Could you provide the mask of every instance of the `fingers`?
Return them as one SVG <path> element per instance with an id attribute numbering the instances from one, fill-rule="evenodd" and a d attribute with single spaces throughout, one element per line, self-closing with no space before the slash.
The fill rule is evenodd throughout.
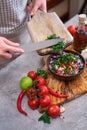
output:
<path id="1" fill-rule="evenodd" d="M 11 46 L 18 47 L 20 45 L 17 43 L 15 43 L 5 38 L 3 38 L 3 40 L 6 44 Z"/>
<path id="2" fill-rule="evenodd" d="M 9 51 L 22 54 L 23 52 L 24 54 L 24 50 L 20 48 L 16 47 L 9 46 L 8 48 L 8 52 Z"/>
<path id="3" fill-rule="evenodd" d="M 0 56 L 0 60 L 3 60 L 12 58 L 12 54 L 11 54 L 7 52 L 3 52 L 5 53 L 1 53 Z"/>
<path id="4" fill-rule="evenodd" d="M 6 59 L 2 57 L 1 58 L 0 56 L 0 61 L 2 61 Z"/>
<path id="5" fill-rule="evenodd" d="M 43 6 L 40 7 L 40 11 L 41 10 L 45 12 L 47 12 L 47 10 L 46 6 L 41 5 Z"/>
<path id="6" fill-rule="evenodd" d="M 32 3 L 30 3 L 27 7 L 27 9 L 29 12 L 30 14 L 32 10 Z"/>
<path id="7" fill-rule="evenodd" d="M 2 50 L 9 51 L 10 51 L 18 53 L 23 53 L 25 51 L 23 49 L 19 48 L 19 44 L 18 43 L 14 43 L 14 42 L 7 40 L 9 39 L 3 38 L 3 41 L 2 42 L 4 46 L 3 48 L 5 48 Z"/>
<path id="8" fill-rule="evenodd" d="M 41 10 L 44 12 L 47 12 L 46 0 L 42 0 L 42 2 L 39 8 Z"/>
<path id="9" fill-rule="evenodd" d="M 24 51 L 22 49 L 18 48 L 17 48 L 12 47 L 7 49 L 10 51 L 3 51 L 5 52 L 1 51 L 3 52 L 0 51 L 0 60 L 11 59 L 13 55 L 13 54 L 9 52 L 14 52 L 22 54 Z"/>
<path id="10" fill-rule="evenodd" d="M 23 49 L 19 48 L 19 44 L 17 43 L 12 42 L 3 37 L 0 37 L 0 60 L 3 60 L 12 58 L 14 52 L 17 53 L 21 54 L 25 51 Z"/>
<path id="11" fill-rule="evenodd" d="M 38 8 L 39 9 L 45 12 L 47 12 L 46 1 L 47 0 L 35 0 L 33 4 L 34 5 L 30 4 L 28 6 L 28 10 L 32 16 L 33 15 L 37 12 Z"/>
<path id="12" fill-rule="evenodd" d="M 34 15 L 37 11 L 40 6 L 39 3 L 35 3 L 31 11 L 31 15 Z"/>

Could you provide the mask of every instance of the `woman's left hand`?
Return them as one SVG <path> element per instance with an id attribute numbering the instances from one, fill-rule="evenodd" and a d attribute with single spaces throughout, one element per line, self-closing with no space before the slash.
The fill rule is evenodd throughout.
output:
<path id="1" fill-rule="evenodd" d="M 31 2 L 28 6 L 29 7 L 27 7 L 30 14 L 30 15 L 34 15 L 37 11 L 39 9 L 44 12 L 47 12 L 46 0 L 34 0 L 34 1 L 33 5 Z"/>

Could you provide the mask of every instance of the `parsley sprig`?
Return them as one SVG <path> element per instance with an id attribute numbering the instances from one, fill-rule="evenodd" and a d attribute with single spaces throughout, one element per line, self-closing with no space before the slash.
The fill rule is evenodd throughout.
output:
<path id="1" fill-rule="evenodd" d="M 55 52 L 59 52 L 64 46 L 64 42 L 62 41 L 63 42 L 59 42 L 55 45 L 51 46 L 51 47 Z M 48 36 L 47 39 L 52 39 L 61 38 L 55 34 Z"/>
<path id="2" fill-rule="evenodd" d="M 44 121 L 42 122 L 50 124 L 51 123 L 50 120 L 50 116 L 49 116 L 47 111 L 37 120 L 40 121 Z"/>

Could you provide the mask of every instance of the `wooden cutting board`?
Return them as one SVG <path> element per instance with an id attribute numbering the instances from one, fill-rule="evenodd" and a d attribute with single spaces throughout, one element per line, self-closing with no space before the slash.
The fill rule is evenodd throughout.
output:
<path id="1" fill-rule="evenodd" d="M 33 17 L 30 22 L 27 23 L 28 30 L 32 40 L 34 42 L 45 40 L 47 37 L 48 36 L 54 34 L 63 38 L 65 38 L 65 42 L 70 41 L 74 40 L 73 39 L 73 38 L 67 30 L 66 28 L 60 19 L 55 12 L 51 13 L 44 13 L 40 11 L 38 11 Z M 65 93 L 69 94 L 69 97 L 66 99 L 60 98 L 62 99 L 58 98 L 53 97 L 55 96 L 50 95 L 51 97 L 52 102 L 57 104 L 61 104 L 69 101 L 78 97 L 87 92 L 87 68 L 85 68 L 84 72 L 74 80 L 65 82 L 65 81 L 58 80 L 54 75 L 49 72 L 48 74 L 47 83 L 48 87 L 52 88 L 55 91 L 59 93 Z M 47 56 L 43 56 L 45 57 L 42 57 L 43 61 L 44 65 L 43 63 L 43 68 L 46 69 L 47 69 L 47 63 L 46 65 L 47 61 L 46 63 L 47 59 Z"/>
<path id="2" fill-rule="evenodd" d="M 57 36 L 61 36 L 60 37 L 65 39 L 65 42 L 72 41 L 73 39 L 73 38 L 70 33 L 69 33 L 64 25 L 58 16 L 55 12 L 50 13 L 46 13 L 39 11 L 38 11 L 28 23 L 27 21 L 27 27 L 30 35 L 33 42 L 37 42 L 42 41 L 48 38 L 46 37 L 53 34 L 56 34 Z"/>
<path id="3" fill-rule="evenodd" d="M 86 93 L 87 91 L 87 67 L 86 67 L 81 75 L 80 75 L 73 80 L 69 81 L 64 81 L 60 80 L 53 75 L 52 73 L 48 72 L 47 85 L 49 87 L 54 91 L 59 93 L 62 94 L 60 93 L 64 94 L 68 94 L 70 96 L 66 99 L 62 98 L 57 98 L 51 95 L 50 95 L 52 103 L 61 104 L 67 102 L 80 96 Z M 43 66 L 44 64 L 43 69 L 46 70 L 47 70 L 47 60 L 48 56 L 44 56 L 43 59 Z"/>

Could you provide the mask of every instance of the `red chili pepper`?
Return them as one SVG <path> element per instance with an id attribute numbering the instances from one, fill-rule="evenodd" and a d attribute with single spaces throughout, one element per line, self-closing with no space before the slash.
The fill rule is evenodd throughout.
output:
<path id="1" fill-rule="evenodd" d="M 27 115 L 27 113 L 22 109 L 21 105 L 22 99 L 25 94 L 26 93 L 22 90 L 18 96 L 17 101 L 17 108 L 19 112 L 25 115 Z"/>
<path id="2" fill-rule="evenodd" d="M 68 96 L 68 94 L 60 94 L 53 91 L 52 89 L 48 88 L 50 94 L 56 97 L 63 98 L 67 98 Z"/>

